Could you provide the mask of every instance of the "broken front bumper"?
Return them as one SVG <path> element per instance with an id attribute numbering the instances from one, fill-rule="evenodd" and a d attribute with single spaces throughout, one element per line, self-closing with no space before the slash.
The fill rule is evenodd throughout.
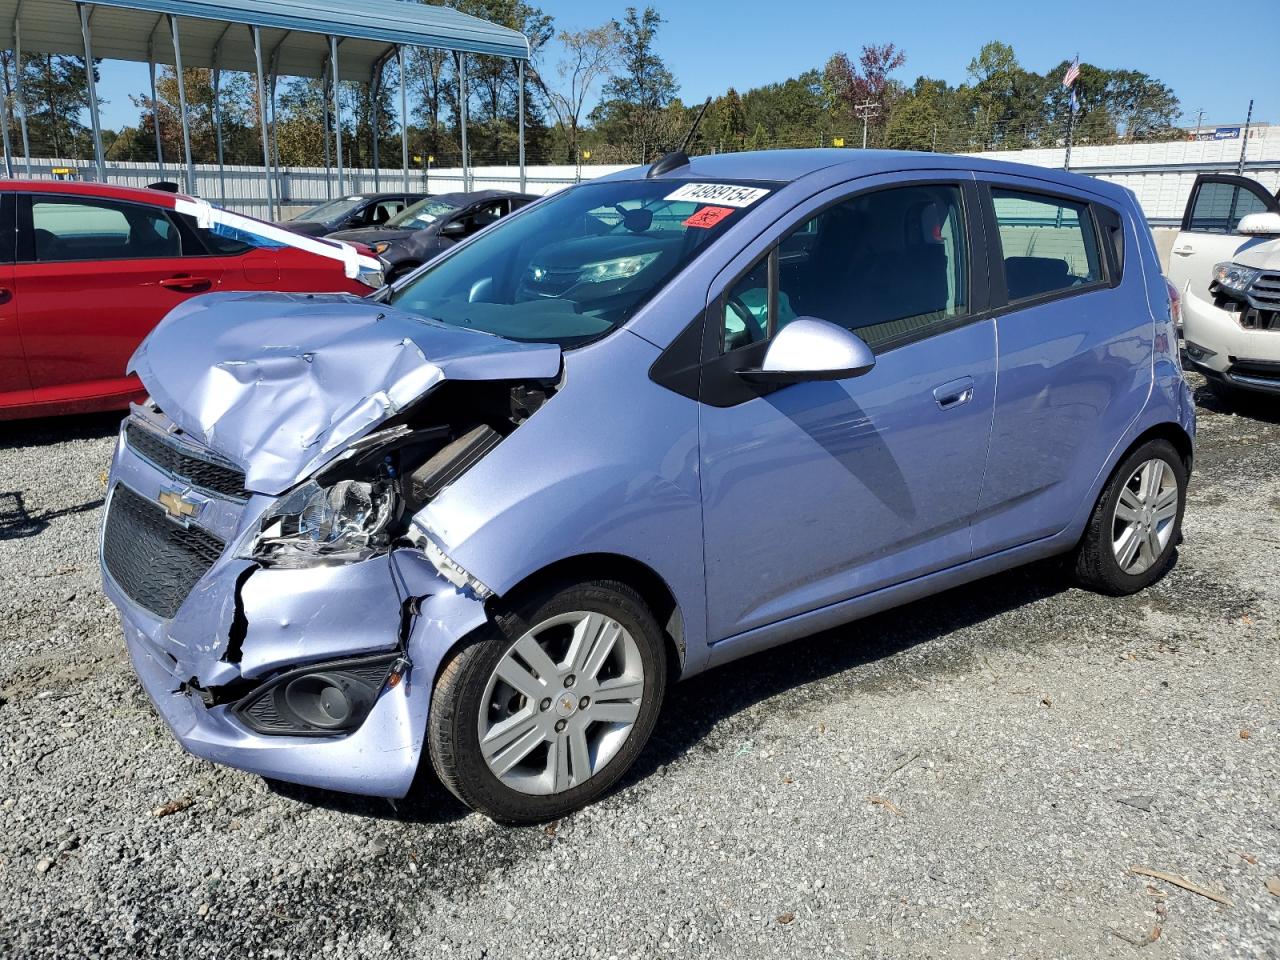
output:
<path id="1" fill-rule="evenodd" d="M 186 495 L 201 503 L 195 519 L 227 545 L 170 616 L 162 617 L 133 599 L 102 563 L 104 591 L 120 612 L 129 655 L 146 692 L 185 749 L 194 755 L 268 777 L 339 791 L 384 796 L 404 796 L 414 778 L 423 744 L 432 688 L 441 660 L 457 641 L 486 621 L 483 603 L 441 578 L 421 553 L 404 549 L 353 564 L 296 570 L 263 569 L 234 555 L 247 527 L 256 526 L 267 497 L 234 504 L 188 489 Z M 249 729 L 232 711 L 233 702 L 286 669 L 366 654 L 401 651 L 411 664 L 398 685 L 382 689 L 364 721 L 348 734 L 312 736 L 262 734 Z M 173 487 L 174 477 L 120 443 L 111 474 L 107 519 L 119 490 L 153 501 Z M 217 695 L 235 689 L 236 696 Z"/>

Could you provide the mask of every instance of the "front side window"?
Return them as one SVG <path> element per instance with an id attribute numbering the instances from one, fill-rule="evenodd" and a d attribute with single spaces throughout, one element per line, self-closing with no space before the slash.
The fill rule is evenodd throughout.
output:
<path id="1" fill-rule="evenodd" d="M 35 259 L 39 262 L 160 258 L 181 256 L 182 251 L 180 237 L 175 225 L 162 210 L 131 204 L 87 198 L 37 197 L 31 199 Z"/>
<path id="2" fill-rule="evenodd" d="M 1241 219 L 1250 214 L 1266 212 L 1268 208 L 1261 198 L 1251 191 L 1236 184 L 1217 181 L 1209 181 L 1202 184 L 1197 193 L 1191 216 L 1190 231 L 1225 234 L 1235 233 Z"/>
<path id="3" fill-rule="evenodd" d="M 732 350 L 766 338 L 798 316 L 812 316 L 854 330 L 874 349 L 917 336 L 968 312 L 967 251 L 963 203 L 959 186 L 930 184 L 880 190 L 860 195 L 826 209 L 785 236 L 774 250 L 731 287 L 723 301 L 723 349 Z M 769 259 L 776 261 L 774 296 L 769 296 Z"/>
<path id="4" fill-rule="evenodd" d="M 1099 282 L 1102 278 L 1096 232 L 1087 204 L 1035 194 L 993 188 L 992 196 L 1004 264 L 1009 300 L 1014 301 L 1065 291 Z"/>
<path id="5" fill-rule="evenodd" d="M 477 235 L 474 240 L 443 258 L 390 295 L 390 302 L 403 309 L 449 325 L 470 327 L 511 339 L 575 346 L 603 336 L 624 323 L 669 280 L 742 216 L 769 189 L 744 185 L 680 184 L 668 180 L 591 182 L 559 193 L 529 210 Z"/>

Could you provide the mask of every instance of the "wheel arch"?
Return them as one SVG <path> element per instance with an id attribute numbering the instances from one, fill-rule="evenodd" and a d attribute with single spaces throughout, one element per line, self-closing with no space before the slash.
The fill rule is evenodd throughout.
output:
<path id="1" fill-rule="evenodd" d="M 1143 444 L 1156 439 L 1164 439 L 1172 444 L 1182 460 L 1189 477 L 1192 471 L 1194 455 L 1194 445 L 1191 437 L 1180 424 L 1172 421 L 1164 421 L 1148 428 L 1132 441 L 1116 460 L 1116 468 L 1135 450 Z"/>
<path id="2" fill-rule="evenodd" d="M 648 565 L 634 558 L 614 553 L 589 553 L 562 558 L 526 576 L 504 593 L 505 597 L 547 588 L 556 585 L 592 580 L 613 579 L 628 585 L 638 593 L 660 626 L 666 644 L 673 680 L 681 674 L 685 666 L 687 649 L 683 614 L 674 593 L 661 575 Z"/>

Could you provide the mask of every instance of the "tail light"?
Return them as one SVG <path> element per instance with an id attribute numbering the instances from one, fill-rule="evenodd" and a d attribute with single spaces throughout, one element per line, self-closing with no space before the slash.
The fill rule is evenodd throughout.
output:
<path id="1" fill-rule="evenodd" d="M 1181 331 L 1182 323 L 1182 300 L 1181 295 L 1175 286 L 1174 286 L 1166 277 L 1165 282 L 1170 304 L 1170 316 L 1176 328 Z"/>

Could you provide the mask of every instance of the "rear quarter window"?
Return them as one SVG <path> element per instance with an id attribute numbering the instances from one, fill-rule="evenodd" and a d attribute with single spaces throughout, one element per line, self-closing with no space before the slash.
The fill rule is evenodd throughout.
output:
<path id="1" fill-rule="evenodd" d="M 999 235 L 1009 299 L 1014 302 L 1100 283 L 1103 277 L 1095 227 L 1087 203 L 997 188 L 992 188 L 992 199 Z"/>

